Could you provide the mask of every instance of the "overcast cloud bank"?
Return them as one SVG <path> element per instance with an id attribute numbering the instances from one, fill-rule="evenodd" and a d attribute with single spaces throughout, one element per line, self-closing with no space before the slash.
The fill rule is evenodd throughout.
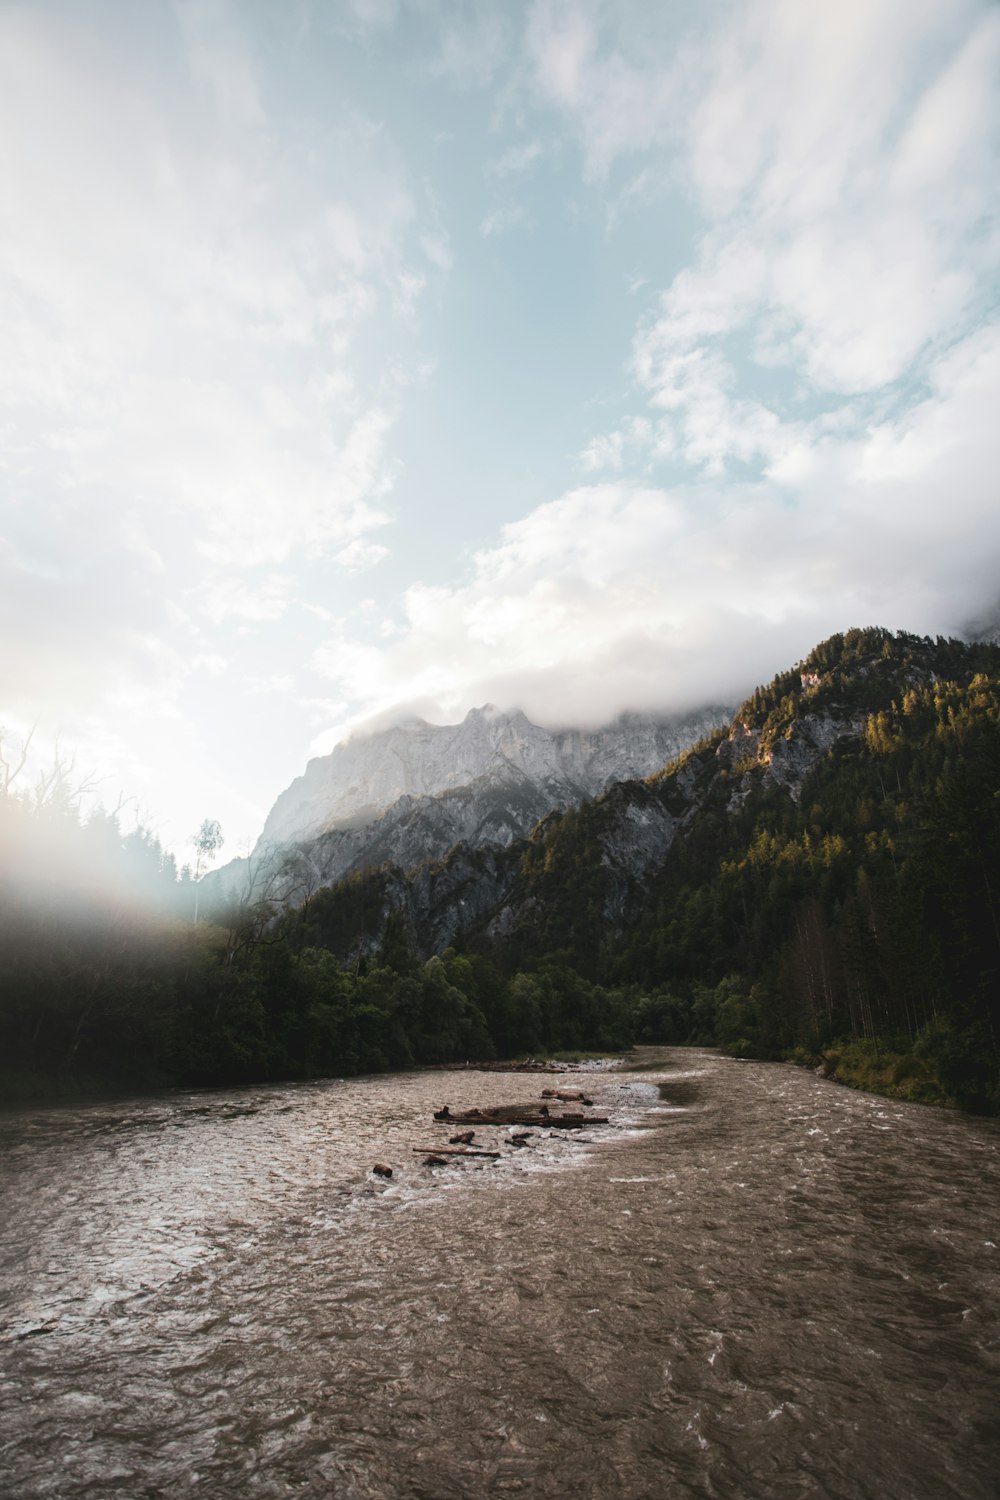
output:
<path id="1" fill-rule="evenodd" d="M 833 631 L 861 623 L 952 634 L 996 618 L 1000 599 L 998 230 L 1000 11 L 975 0 L 859 0 L 820 9 L 778 0 L 690 8 L 619 3 L 297 6 L 277 21 L 224 2 L 78 8 L 49 0 L 0 12 L 0 130 L 9 145 L 0 214 L 0 446 L 3 685 L 0 717 L 16 732 L 35 720 L 156 815 L 174 845 L 209 812 L 250 840 L 274 794 L 306 760 L 366 718 L 412 704 L 443 722 L 488 699 L 551 727 L 736 699 Z M 510 444 L 502 424 L 542 364 L 553 373 Z M 475 343 L 467 333 L 506 297 L 525 314 Z M 478 382 L 487 415 L 467 420 L 461 388 Z"/>

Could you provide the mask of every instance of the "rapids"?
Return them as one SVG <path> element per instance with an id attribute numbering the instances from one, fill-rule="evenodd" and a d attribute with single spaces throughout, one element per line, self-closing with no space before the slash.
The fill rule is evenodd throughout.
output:
<path id="1" fill-rule="evenodd" d="M 623 1069 L 567 1077 L 436 1072 L 146 1098 L 109 1105 L 18 1111 L 0 1116 L 0 1262 L 4 1297 L 0 1389 L 0 1492 L 6 1499 L 271 1500 L 281 1496 L 436 1500 L 515 1495 L 620 1500 L 723 1497 L 727 1500 L 996 1500 L 1000 1457 L 1000 1128 L 994 1123 L 855 1093 L 791 1068 L 679 1050 L 634 1055 Z M 583 1084 L 610 1127 L 542 1137 L 501 1161 L 427 1169 L 410 1148 L 445 1140 L 431 1110 L 537 1098 L 541 1087 Z M 376 1159 L 394 1165 L 391 1183 L 369 1175 Z"/>

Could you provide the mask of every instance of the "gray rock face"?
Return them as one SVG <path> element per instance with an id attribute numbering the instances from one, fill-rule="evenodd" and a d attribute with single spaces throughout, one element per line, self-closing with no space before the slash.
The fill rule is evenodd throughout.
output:
<path id="1" fill-rule="evenodd" d="M 603 834 L 601 860 L 609 875 L 604 915 L 619 922 L 625 914 L 629 889 L 637 882 L 642 882 L 650 871 L 662 864 L 683 821 L 670 812 L 656 794 L 643 786 L 624 786 L 617 797 L 610 795 L 616 814 Z"/>
<path id="2" fill-rule="evenodd" d="M 650 776 L 729 716 L 722 708 L 665 721 L 626 715 L 605 729 L 549 731 L 531 723 L 522 712 L 501 713 L 489 706 L 471 711 L 460 725 L 436 726 L 416 720 L 338 745 L 330 755 L 310 762 L 305 773 L 280 796 L 268 818 L 256 852 L 257 862 L 275 872 L 284 863 L 288 871 L 269 880 L 270 895 L 295 902 L 313 889 L 332 884 L 353 872 L 388 864 L 404 870 L 442 857 L 455 846 L 505 848 L 526 835 L 548 813 L 574 806 L 621 780 Z M 228 876 L 228 868 L 216 873 L 220 892 Z"/>
<path id="3" fill-rule="evenodd" d="M 663 720 L 626 715 L 604 729 L 549 731 L 531 723 L 522 712 L 502 713 L 489 706 L 472 710 L 461 724 L 440 727 L 415 720 L 338 745 L 330 755 L 310 761 L 306 771 L 276 801 L 251 859 L 233 861 L 205 877 L 205 899 L 220 903 L 250 897 L 298 903 L 319 887 L 331 885 L 350 874 L 388 864 L 404 871 L 444 856 L 457 845 L 469 850 L 504 849 L 527 835 L 546 814 L 575 806 L 620 781 L 650 776 L 729 718 L 729 709 L 719 708 Z M 459 927 L 471 909 L 467 906 L 451 913 Z"/>
<path id="4" fill-rule="evenodd" d="M 488 846 L 506 848 L 527 832 L 554 807 L 567 805 L 554 788 L 537 788 L 526 780 L 500 785 L 483 778 L 473 784 L 432 796 L 404 796 L 371 821 L 336 827 L 299 844 L 296 857 L 300 870 L 308 870 L 307 883 L 315 887 L 333 884 L 349 872 L 388 864 L 404 870 L 430 860 L 440 859 L 458 843 L 473 849 Z"/>
<path id="5" fill-rule="evenodd" d="M 841 718 L 826 714 L 804 714 L 796 721 L 789 736 L 776 742 L 772 748 L 768 768 L 771 778 L 786 789 L 794 801 L 798 802 L 803 781 L 825 755 L 841 740 L 860 737 L 863 726 L 861 719 Z"/>
<path id="6" fill-rule="evenodd" d="M 338 745 L 328 756 L 311 760 L 304 775 L 280 795 L 265 824 L 260 843 L 265 847 L 314 840 L 321 835 L 356 830 L 391 814 L 394 828 L 406 824 L 417 800 L 476 788 L 476 794 L 448 811 L 464 825 L 458 836 L 486 841 L 466 826 L 479 816 L 473 804 L 484 803 L 484 817 L 497 817 L 501 843 L 524 832 L 545 812 L 598 794 L 615 781 L 648 777 L 729 716 L 724 708 L 672 719 L 657 720 L 628 715 L 599 731 L 549 731 L 531 723 L 522 712 L 502 713 L 488 706 L 472 710 L 461 724 L 440 726 L 416 720 Z M 510 807 L 502 806 L 508 792 Z"/>
<path id="7" fill-rule="evenodd" d="M 729 801 L 728 808 L 732 813 L 744 802 L 752 789 L 751 770 L 762 768 L 765 776 L 784 788 L 796 803 L 800 799 L 802 783 L 823 756 L 840 741 L 860 736 L 863 726 L 862 719 L 828 712 L 807 712 L 797 717 L 784 737 L 774 741 L 768 749 L 761 750 L 760 733 L 739 720 L 734 722 L 727 739 L 722 742 L 716 753 L 717 760 L 731 770 L 744 773 Z"/>

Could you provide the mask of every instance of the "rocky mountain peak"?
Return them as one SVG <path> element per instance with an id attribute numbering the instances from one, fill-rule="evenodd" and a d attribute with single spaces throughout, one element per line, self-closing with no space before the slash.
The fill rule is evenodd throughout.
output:
<path id="1" fill-rule="evenodd" d="M 306 769 L 277 800 L 265 824 L 261 842 L 264 847 L 306 841 L 341 830 L 355 829 L 384 818 L 403 798 L 411 799 L 436 798 L 466 790 L 490 801 L 494 815 L 496 795 L 507 792 L 520 809 L 515 822 L 581 801 L 602 791 L 614 781 L 648 776 L 728 715 L 722 708 L 670 720 L 631 715 L 597 731 L 549 730 L 531 722 L 523 712 L 485 704 L 470 710 L 459 724 L 438 725 L 414 719 L 339 743 L 328 755 L 311 760 Z"/>

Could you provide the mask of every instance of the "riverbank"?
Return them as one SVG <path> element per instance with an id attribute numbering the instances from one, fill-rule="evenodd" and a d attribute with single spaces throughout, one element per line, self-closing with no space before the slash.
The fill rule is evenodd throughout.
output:
<path id="1" fill-rule="evenodd" d="M 985 1068 L 980 1072 L 964 1044 L 959 1054 L 951 1036 L 943 1030 L 928 1035 L 910 1050 L 889 1044 L 857 1038 L 844 1039 L 818 1049 L 800 1047 L 756 1060 L 784 1062 L 808 1069 L 821 1078 L 892 1099 L 989 1116 L 1000 1115 L 1000 1104 Z M 723 1046 L 720 1052 L 741 1061 L 756 1057 L 747 1045 Z"/>
<path id="2" fill-rule="evenodd" d="M 930 1060 L 910 1052 L 896 1052 L 869 1042 L 855 1040 L 824 1050 L 821 1061 L 814 1067 L 817 1075 L 835 1082 L 890 1098 L 949 1108 L 958 1108 L 958 1100 L 945 1092 L 936 1069 Z"/>
<path id="3" fill-rule="evenodd" d="M 933 1062 L 911 1052 L 900 1052 L 857 1040 L 850 1040 L 816 1053 L 799 1048 L 781 1057 L 756 1060 L 787 1062 L 812 1071 L 819 1077 L 886 1097 L 951 1109 L 970 1107 L 945 1091 Z M 168 1092 L 191 1092 L 185 1085 L 157 1078 L 142 1086 L 133 1079 L 103 1079 L 76 1073 L 53 1077 L 45 1074 L 13 1074 L 0 1072 L 0 1111 L 108 1103 L 123 1099 L 143 1100 Z M 664 1049 L 639 1045 L 627 1051 L 599 1052 L 571 1051 L 551 1054 L 530 1065 L 522 1061 L 428 1065 L 410 1070 L 387 1069 L 364 1076 L 427 1071 L 447 1073 L 488 1072 L 536 1073 L 584 1070 L 645 1070 L 657 1065 L 652 1059 Z M 332 1080 L 287 1078 L 250 1081 L 243 1087 L 274 1088 L 300 1083 L 321 1084 Z M 721 1054 L 746 1061 L 753 1054 L 722 1046 Z M 997 1111 L 987 1106 L 969 1110 L 974 1113 L 993 1114 Z M 205 1092 L 216 1092 L 214 1085 L 205 1085 Z"/>

